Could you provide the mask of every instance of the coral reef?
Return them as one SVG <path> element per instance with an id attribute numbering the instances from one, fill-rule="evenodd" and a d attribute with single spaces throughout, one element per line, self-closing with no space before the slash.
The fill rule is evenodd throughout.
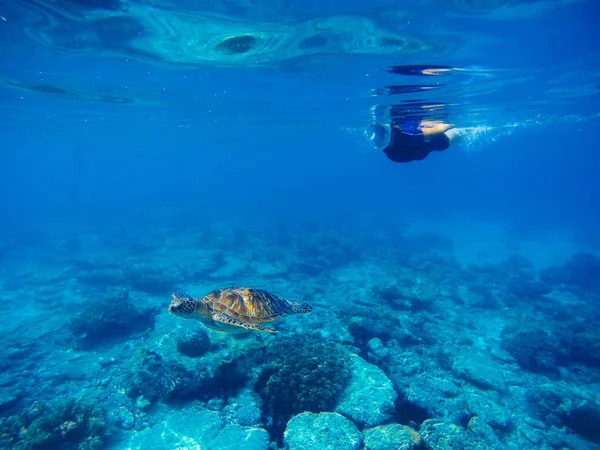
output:
<path id="1" fill-rule="evenodd" d="M 194 369 L 189 369 L 176 359 L 164 360 L 160 355 L 153 351 L 143 351 L 139 361 L 128 382 L 128 394 L 132 399 L 141 396 L 150 401 L 161 400 L 184 400 L 188 401 L 200 397 L 206 388 L 210 376 L 201 363 L 197 363 Z"/>
<path id="2" fill-rule="evenodd" d="M 596 295 L 600 294 L 600 258 L 592 254 L 583 252 L 575 253 L 563 266 L 554 266 L 543 269 L 540 273 L 541 280 L 548 284 L 553 286 L 566 285 L 568 288 L 573 289 L 579 294 L 592 294 Z"/>
<path id="3" fill-rule="evenodd" d="M 332 410 L 339 395 L 345 386 L 350 376 L 350 354 L 336 343 L 325 342 L 314 336 L 305 336 L 301 341 L 291 338 L 274 341 L 267 349 L 267 359 L 270 365 L 263 373 L 263 378 L 259 384 L 259 391 L 267 409 L 273 415 L 286 417 L 293 414 L 306 411 L 317 412 Z"/>
<path id="4" fill-rule="evenodd" d="M 0 351 L 0 446 L 4 448 L 94 449 L 109 446 L 117 448 L 209 448 L 266 450 L 304 448 L 393 449 L 600 449 L 598 389 L 600 378 L 598 259 L 594 254 L 579 252 L 563 262 L 538 265 L 511 250 L 493 262 L 482 256 L 460 264 L 453 242 L 442 236 L 423 232 L 407 234 L 404 227 L 383 229 L 364 224 L 330 229 L 320 222 L 262 228 L 258 225 L 210 221 L 210 226 L 170 225 L 142 234 L 119 232 L 72 237 L 34 249 L 51 256 L 36 260 L 32 252 L 24 267 L 3 263 L 0 290 L 5 306 L 33 296 L 28 314 L 15 314 L 7 307 L 6 343 Z M 249 333 L 238 336 L 208 332 L 197 324 L 174 320 L 166 311 L 172 287 L 203 292 L 234 283 L 271 289 L 314 304 L 314 314 L 282 321 L 278 334 Z M 3 261 L 14 258 L 9 247 Z"/>
<path id="5" fill-rule="evenodd" d="M 94 303 L 87 306 L 76 316 L 70 320 L 70 328 L 76 339 L 79 348 L 89 348 L 109 343 L 111 339 L 124 338 L 131 334 L 153 329 L 155 324 L 155 317 L 160 311 L 156 306 L 140 310 L 128 301 L 108 301 L 100 303 Z"/>
<path id="6" fill-rule="evenodd" d="M 71 449 L 90 450 L 103 448 L 111 439 L 116 430 L 109 420 L 107 411 L 97 404 L 97 400 L 93 398 L 80 397 L 75 399 L 57 400 L 46 403 L 37 403 L 22 413 L 2 419 L 0 423 L 0 443 L 4 448 L 24 449 Z"/>

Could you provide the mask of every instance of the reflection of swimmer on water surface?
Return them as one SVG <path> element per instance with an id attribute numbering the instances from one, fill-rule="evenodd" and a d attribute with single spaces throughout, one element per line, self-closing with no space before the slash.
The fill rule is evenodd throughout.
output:
<path id="1" fill-rule="evenodd" d="M 394 122 L 389 125 L 374 125 L 370 139 L 377 147 L 382 148 L 387 157 L 394 162 L 407 162 L 425 159 L 432 151 L 443 151 L 450 147 L 451 143 L 459 136 L 455 125 L 439 122 L 406 120 L 400 123 Z"/>

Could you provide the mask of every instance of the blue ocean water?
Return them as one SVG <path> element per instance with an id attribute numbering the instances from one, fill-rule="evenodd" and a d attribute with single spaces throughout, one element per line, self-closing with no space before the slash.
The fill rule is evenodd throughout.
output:
<path id="1" fill-rule="evenodd" d="M 0 301 L 2 339 L 0 385 L 0 449 L 370 449 L 600 449 L 600 215 L 599 148 L 596 136 L 600 113 L 599 7 L 592 0 L 458 0 L 340 1 L 6 0 L 0 4 Z M 394 124 L 451 124 L 457 140 L 419 161 L 395 163 L 371 139 L 374 128 Z"/>

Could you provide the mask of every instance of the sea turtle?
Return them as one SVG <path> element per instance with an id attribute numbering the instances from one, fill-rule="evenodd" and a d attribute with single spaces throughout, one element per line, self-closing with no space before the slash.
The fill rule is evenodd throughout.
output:
<path id="1" fill-rule="evenodd" d="M 259 324 L 273 321 L 289 315 L 307 313 L 312 312 L 312 307 L 305 303 L 291 302 L 265 290 L 245 287 L 233 287 L 229 288 L 216 290 L 199 299 L 194 299 L 185 292 L 176 292 L 172 294 L 173 299 L 169 307 L 169 312 L 177 316 L 200 321 L 203 325 L 212 330 L 230 333 L 236 333 L 254 330 L 265 332 L 276 333 L 274 329 L 264 327 Z"/>

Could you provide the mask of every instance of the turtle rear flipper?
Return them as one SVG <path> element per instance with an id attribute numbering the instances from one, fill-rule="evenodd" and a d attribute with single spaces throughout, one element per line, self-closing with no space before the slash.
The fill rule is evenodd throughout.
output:
<path id="1" fill-rule="evenodd" d="M 235 326 L 251 330 L 273 333 L 277 333 L 277 330 L 246 322 L 244 322 L 238 319 L 234 318 L 222 313 L 216 313 L 212 315 L 212 319 L 217 322 Z"/>

